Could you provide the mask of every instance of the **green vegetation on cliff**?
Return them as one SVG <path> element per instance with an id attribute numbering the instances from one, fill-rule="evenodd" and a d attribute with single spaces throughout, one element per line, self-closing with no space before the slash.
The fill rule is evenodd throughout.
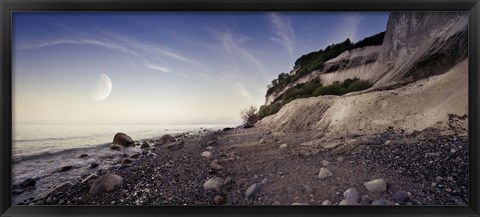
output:
<path id="1" fill-rule="evenodd" d="M 325 50 L 321 49 L 321 50 L 309 53 L 302 56 L 295 61 L 294 69 L 298 71 L 294 74 L 282 73 L 267 86 L 267 95 L 272 93 L 277 90 L 281 89 L 305 75 L 310 73 L 315 70 L 323 70 L 323 64 L 330 59 L 337 57 L 340 54 L 345 51 L 363 47 L 382 44 L 385 33 L 386 32 L 382 32 L 375 35 L 366 38 L 356 43 L 352 43 L 349 38 L 340 43 L 336 44 L 329 45 Z"/>
<path id="2" fill-rule="evenodd" d="M 303 98 L 313 97 L 323 95 L 343 95 L 347 93 L 363 90 L 370 88 L 373 84 L 371 82 L 356 78 L 352 79 L 347 79 L 341 82 L 335 81 L 331 85 L 323 86 L 320 80 L 316 79 L 310 82 L 306 83 L 298 84 L 294 87 L 289 89 L 282 94 L 276 101 L 269 105 L 264 105 L 260 107 L 258 114 L 258 119 L 277 113 L 282 107 L 284 105 L 294 100 L 294 99 Z"/>

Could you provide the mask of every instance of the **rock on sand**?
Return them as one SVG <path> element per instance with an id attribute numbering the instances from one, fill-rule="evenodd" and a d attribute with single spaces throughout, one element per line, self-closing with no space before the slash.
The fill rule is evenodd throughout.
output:
<path id="1" fill-rule="evenodd" d="M 386 191 L 387 187 L 386 186 L 386 182 L 382 179 L 375 179 L 364 183 L 364 185 L 367 189 L 368 191 L 373 193 L 374 192 L 381 192 Z"/>
<path id="2" fill-rule="evenodd" d="M 333 176 L 333 173 L 329 170 L 326 168 L 322 167 L 320 170 L 318 177 L 321 179 L 323 179 Z"/>
<path id="3" fill-rule="evenodd" d="M 109 173 L 97 178 L 90 188 L 89 192 L 92 194 L 100 194 L 106 192 L 110 192 L 115 190 L 119 188 L 123 185 L 123 178 L 117 175 Z"/>
<path id="4" fill-rule="evenodd" d="M 225 181 L 221 178 L 217 177 L 212 177 L 214 178 L 211 178 L 204 183 L 203 186 L 205 190 L 214 191 L 218 193 L 221 193 L 221 190 L 223 186 L 224 182 Z"/>
<path id="5" fill-rule="evenodd" d="M 134 142 L 131 137 L 124 133 L 118 132 L 120 133 L 115 134 L 114 138 L 113 139 L 113 144 L 117 144 L 126 147 L 131 146 L 133 144 L 134 146 Z"/>

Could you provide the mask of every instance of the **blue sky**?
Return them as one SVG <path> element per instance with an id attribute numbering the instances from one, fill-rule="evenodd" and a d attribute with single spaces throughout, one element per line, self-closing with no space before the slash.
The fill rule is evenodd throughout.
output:
<path id="1" fill-rule="evenodd" d="M 214 12 L 96 13 L 14 13 L 13 20 L 14 119 L 18 123 L 64 123 L 109 124 L 133 123 L 138 124 L 185 124 L 240 123 L 239 111 L 249 105 L 263 105 L 267 85 L 282 72 L 289 72 L 297 58 L 304 54 L 324 48 L 330 44 L 337 43 L 349 38 L 354 42 L 385 30 L 388 17 L 388 12 L 355 13 L 351 12 Z M 92 100 L 91 93 L 95 88 L 96 79 L 102 73 L 108 75 L 112 83 L 112 91 L 106 99 L 99 101 Z"/>

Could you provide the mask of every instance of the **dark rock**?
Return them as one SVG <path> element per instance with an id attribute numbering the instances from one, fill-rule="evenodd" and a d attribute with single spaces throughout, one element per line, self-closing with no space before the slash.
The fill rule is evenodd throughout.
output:
<path id="1" fill-rule="evenodd" d="M 220 195 L 216 195 L 218 196 L 215 196 L 213 200 L 214 202 L 214 204 L 219 205 L 224 203 L 225 201 L 225 199 Z"/>
<path id="2" fill-rule="evenodd" d="M 110 147 L 111 150 L 116 150 L 117 151 L 122 149 L 122 146 L 117 144 L 112 144 Z"/>
<path id="3" fill-rule="evenodd" d="M 123 164 L 128 164 L 132 163 L 132 160 L 128 159 L 124 159 L 122 163 Z"/>
<path id="4" fill-rule="evenodd" d="M 409 197 L 409 195 L 404 191 L 399 191 L 395 193 L 394 193 L 391 198 L 391 200 L 392 200 L 397 203 L 402 204 L 406 203 L 408 201 Z"/>
<path id="5" fill-rule="evenodd" d="M 144 150 L 143 149 L 141 153 L 142 155 L 146 155 L 150 152 L 146 149 L 145 149 Z"/>
<path id="6" fill-rule="evenodd" d="M 118 132 L 120 133 L 115 134 L 114 138 L 112 143 L 115 144 L 120 145 L 124 147 L 128 147 L 132 145 L 134 146 L 134 142 L 132 138 L 126 134 L 124 133 Z"/>
<path id="7" fill-rule="evenodd" d="M 135 159 L 140 157 L 140 154 L 138 153 L 136 153 L 132 155 L 129 157 Z"/>
<path id="8" fill-rule="evenodd" d="M 167 149 L 174 150 L 183 148 L 184 144 L 183 140 L 179 140 L 181 141 L 178 141 L 168 144 L 165 146 Z"/>
<path id="9" fill-rule="evenodd" d="M 99 164 L 97 163 L 92 163 L 90 166 L 91 169 L 93 169 L 99 166 Z"/>
<path id="10" fill-rule="evenodd" d="M 25 191 L 21 190 L 12 190 L 12 195 L 19 195 L 23 193 Z"/>
<path id="11" fill-rule="evenodd" d="M 121 165 L 118 169 L 118 170 L 122 170 L 126 169 L 130 167 L 130 165 L 126 164 L 125 165 Z"/>
<path id="12" fill-rule="evenodd" d="M 123 185 L 123 178 L 119 176 L 114 174 L 109 173 L 102 176 L 95 180 L 95 181 L 90 188 L 89 193 L 94 194 L 99 194 L 113 191 L 119 188 Z"/>
<path id="13" fill-rule="evenodd" d="M 258 192 L 259 188 L 260 187 L 256 184 L 254 184 L 250 186 L 246 191 L 245 195 L 247 198 L 252 196 L 256 193 Z"/>
<path id="14" fill-rule="evenodd" d="M 217 193 L 221 193 L 221 189 L 223 188 L 224 180 L 221 178 L 217 177 L 213 177 L 206 181 L 203 185 L 204 189 L 217 192 Z"/>
<path id="15" fill-rule="evenodd" d="M 224 130 L 222 131 L 229 131 L 234 129 L 235 128 L 227 127 L 222 129 Z"/>
<path id="16" fill-rule="evenodd" d="M 155 142 L 155 146 L 168 144 L 169 143 L 175 142 L 175 138 L 172 136 L 167 134 L 165 135 L 164 135 L 159 139 Z"/>
<path id="17" fill-rule="evenodd" d="M 62 172 L 67 171 L 73 169 L 73 166 L 69 165 L 67 165 L 60 168 L 61 173 Z"/>
<path id="18" fill-rule="evenodd" d="M 23 188 L 30 186 L 35 186 L 36 184 L 36 180 L 32 178 L 27 178 L 27 179 L 20 183 L 19 186 Z"/>
<path id="19" fill-rule="evenodd" d="M 150 145 L 146 142 L 144 141 L 140 147 L 141 149 L 145 149 L 150 148 Z"/>
<path id="20" fill-rule="evenodd" d="M 79 158 L 82 158 L 89 157 L 89 155 L 84 153 L 84 154 L 79 155 L 78 159 Z"/>

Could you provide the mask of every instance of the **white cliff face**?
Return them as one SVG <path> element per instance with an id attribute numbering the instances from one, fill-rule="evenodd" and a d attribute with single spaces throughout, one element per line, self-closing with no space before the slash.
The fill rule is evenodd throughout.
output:
<path id="1" fill-rule="evenodd" d="M 379 46 L 371 46 L 345 51 L 336 57 L 325 62 L 323 71 L 315 71 L 308 74 L 282 89 L 266 96 L 266 105 L 270 104 L 285 91 L 300 83 L 304 83 L 319 77 L 324 85 L 328 85 L 334 82 L 356 77 L 363 80 L 368 80 L 374 83 L 374 89 L 399 83 L 408 83 L 431 76 L 444 73 L 467 56 L 467 38 L 468 12 L 392 12 L 389 18 L 383 43 Z M 425 64 L 431 56 L 437 54 L 437 60 L 442 68 L 437 68 L 431 65 Z"/>

